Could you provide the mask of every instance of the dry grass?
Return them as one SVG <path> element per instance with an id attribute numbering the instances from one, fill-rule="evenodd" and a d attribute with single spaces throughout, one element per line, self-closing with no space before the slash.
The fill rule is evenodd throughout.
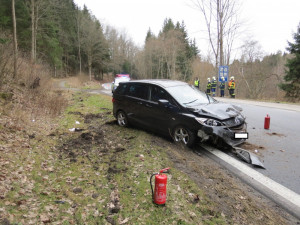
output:
<path id="1" fill-rule="evenodd" d="M 74 88 L 78 88 L 83 86 L 84 84 L 85 83 L 89 81 L 89 77 L 83 74 L 78 74 L 77 76 L 71 77 L 68 78 L 68 86 Z"/>
<path id="2" fill-rule="evenodd" d="M 52 89 L 51 72 L 50 68 L 46 66 L 38 64 L 31 64 L 28 58 L 23 56 L 18 59 L 18 77 L 13 78 L 12 70 L 10 70 L 12 63 L 12 59 L 9 53 L 9 49 L 6 50 L 2 48 L 1 51 L 3 61 L 0 62 L 1 66 L 3 66 L 7 69 L 2 69 L 1 77 L 3 82 L 1 82 L 0 89 L 0 118 L 3 116 L 10 118 L 13 126 L 23 127 L 36 120 L 45 121 L 43 118 L 47 117 L 52 118 L 57 116 L 64 110 L 67 105 L 67 99 L 61 91 L 55 91 Z"/>

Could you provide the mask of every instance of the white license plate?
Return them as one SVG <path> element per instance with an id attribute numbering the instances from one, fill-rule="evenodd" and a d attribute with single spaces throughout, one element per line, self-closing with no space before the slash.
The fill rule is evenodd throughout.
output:
<path id="1" fill-rule="evenodd" d="M 248 139 L 248 133 L 244 132 L 242 133 L 235 133 L 235 134 L 234 138 L 237 139 Z"/>

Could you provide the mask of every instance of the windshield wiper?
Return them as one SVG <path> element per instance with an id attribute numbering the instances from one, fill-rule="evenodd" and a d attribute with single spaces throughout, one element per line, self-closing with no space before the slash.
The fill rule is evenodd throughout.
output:
<path id="1" fill-rule="evenodd" d="M 196 99 L 192 101 L 187 103 L 182 103 L 185 104 L 189 104 L 194 102 L 198 100 L 199 99 Z"/>

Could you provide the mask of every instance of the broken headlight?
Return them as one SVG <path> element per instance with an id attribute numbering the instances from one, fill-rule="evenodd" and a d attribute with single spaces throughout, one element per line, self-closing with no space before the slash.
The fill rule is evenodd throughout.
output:
<path id="1" fill-rule="evenodd" d="M 221 122 L 217 120 L 208 118 L 195 118 L 199 123 L 207 126 L 223 126 L 225 125 Z"/>

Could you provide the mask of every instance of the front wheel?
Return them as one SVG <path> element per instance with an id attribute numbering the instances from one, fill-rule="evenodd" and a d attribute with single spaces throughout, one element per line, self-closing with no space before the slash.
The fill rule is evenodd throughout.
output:
<path id="1" fill-rule="evenodd" d="M 180 126 L 174 129 L 173 137 L 174 141 L 179 143 L 181 142 L 185 145 L 189 147 L 192 147 L 195 143 L 196 139 L 196 135 L 188 129 L 184 127 Z"/>
<path id="2" fill-rule="evenodd" d="M 119 126 L 124 127 L 128 127 L 129 123 L 128 122 L 127 115 L 124 113 L 126 112 L 120 111 L 117 113 L 117 121 L 119 125 Z"/>

